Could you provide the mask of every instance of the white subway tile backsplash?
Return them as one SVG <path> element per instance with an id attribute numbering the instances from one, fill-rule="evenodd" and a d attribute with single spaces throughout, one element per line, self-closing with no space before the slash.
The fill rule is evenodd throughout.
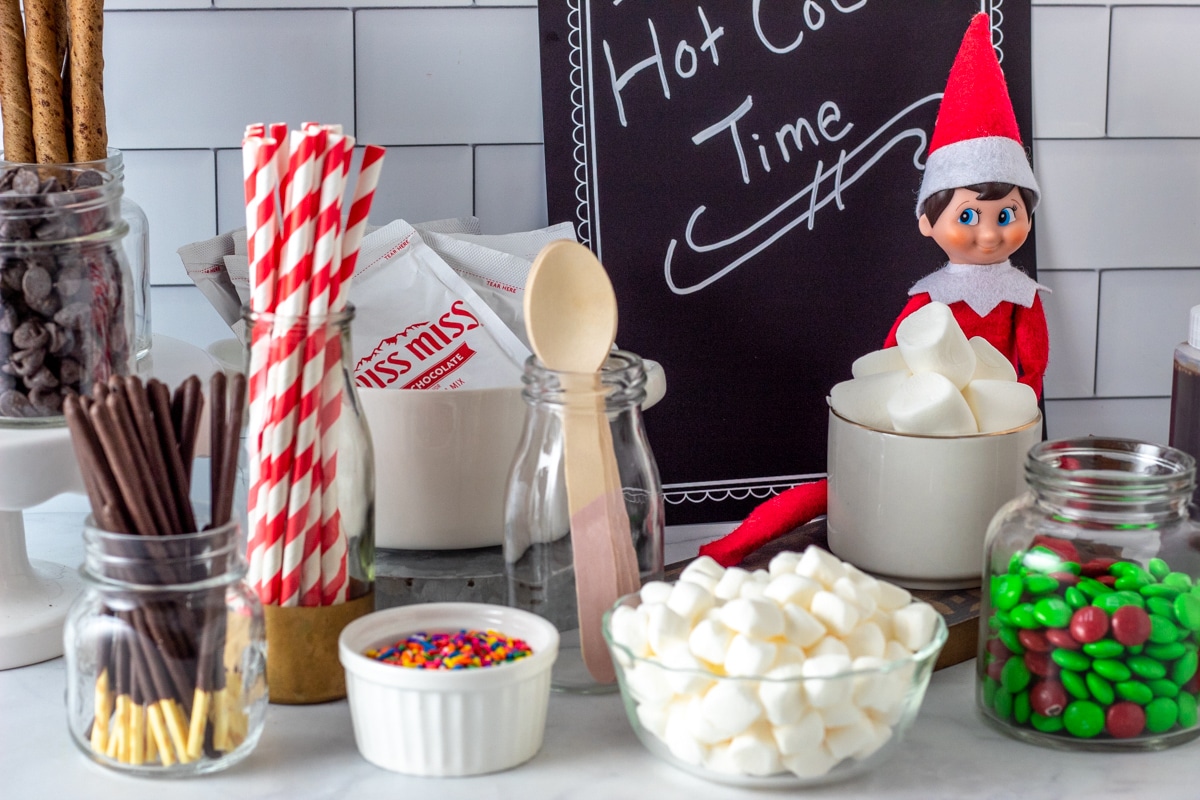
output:
<path id="1" fill-rule="evenodd" d="M 244 128 L 248 123 L 286 120 L 296 125 L 306 120 L 343 124 L 353 133 L 354 113 L 354 80 L 352 14 L 347 10 L 298 10 L 286 11 L 202 11 L 113 13 L 106 16 L 105 43 L 106 53 L 105 82 L 110 142 L 123 149 L 240 146 Z"/>
<path id="2" fill-rule="evenodd" d="M 1187 337 L 1189 309 L 1200 302 L 1200 269 L 1187 270 L 1129 270 L 1107 271 L 1101 275 L 1097 351 L 1096 383 L 1098 396 L 1170 396 L 1173 348 Z"/>
<path id="3" fill-rule="evenodd" d="M 202 349 L 215 341 L 233 337 L 232 331 L 195 285 L 182 286 L 158 286 L 151 290 L 151 306 L 155 333 L 181 340 Z"/>
<path id="4" fill-rule="evenodd" d="M 1047 436 L 1051 439 L 1067 438 L 1093 435 L 1136 439 L 1161 444 L 1167 444 L 1169 428 L 1169 410 L 1170 402 L 1168 398 L 1123 398 L 1118 399 L 1064 400 L 1050 400 L 1046 402 Z"/>
<path id="5" fill-rule="evenodd" d="M 149 10 L 171 10 L 209 8 L 213 7 L 213 0 L 105 0 L 104 5 L 105 11 Z"/>
<path id="6" fill-rule="evenodd" d="M 242 155 L 240 149 L 220 149 L 215 151 L 216 167 L 216 190 L 217 232 L 222 233 L 238 228 L 245 227 L 245 205 L 243 179 Z"/>
<path id="7" fill-rule="evenodd" d="M 335 0 L 211 0 L 217 8 L 287 9 L 304 8 L 320 8 L 341 7 L 353 9 L 358 8 L 391 7 L 464 7 L 472 6 L 472 0 L 343 0 L 339 2 Z"/>
<path id="8" fill-rule="evenodd" d="M 1065 272 L 1038 270 L 1038 281 L 1051 289 L 1051 293 L 1041 295 L 1046 314 L 1050 343 L 1050 359 L 1045 378 L 1044 394 L 1048 398 L 1070 398 L 1091 397 L 1094 392 L 1096 349 L 1096 325 L 1098 310 L 1099 272 Z"/>
<path id="9" fill-rule="evenodd" d="M 214 164 L 212 150 L 127 150 L 123 152 L 125 167 L 125 191 L 146 213 L 149 226 L 150 262 L 151 282 L 156 285 L 191 283 L 176 252 L 179 246 L 214 235 L 216 226 L 216 202 L 213 186 Z"/>
<path id="10" fill-rule="evenodd" d="M 1200 74 L 1200 48 L 1195 45 L 1200 36 L 1200 7 L 1140 8 L 1118 8 L 1112 10 L 1112 43 L 1108 130 L 1110 136 L 1200 136 L 1200 82 L 1194 78 Z"/>
<path id="11" fill-rule="evenodd" d="M 1192 267 L 1200 265 L 1200 226 L 1195 222 L 1200 202 L 1200 139 L 1130 140 L 1040 140 L 1035 143 L 1035 166 L 1044 199 L 1037 212 L 1039 269 L 1067 269 Z"/>
<path id="12" fill-rule="evenodd" d="M 1032 54 L 1034 133 L 1035 138 L 1075 137 L 1079 138 L 1104 136 L 1107 80 L 1109 10 L 1102 7 L 1038 7 L 1032 11 Z"/>
<path id="13" fill-rule="evenodd" d="M 424 144 L 537 143 L 542 141 L 537 15 L 533 8 L 493 8 L 485 9 L 457 9 L 369 10 L 356 12 L 356 91 L 360 140 L 387 145 Z"/>
<path id="14" fill-rule="evenodd" d="M 369 219 L 372 224 L 383 224 L 398 218 L 414 222 L 473 215 L 471 148 L 466 146 L 447 146 L 443 147 L 388 147 Z"/>
<path id="15" fill-rule="evenodd" d="M 482 231 L 486 233 L 503 233 L 541 228 L 548 225 L 544 151 L 541 145 L 498 145 L 475 147 L 475 213 L 480 219 Z"/>

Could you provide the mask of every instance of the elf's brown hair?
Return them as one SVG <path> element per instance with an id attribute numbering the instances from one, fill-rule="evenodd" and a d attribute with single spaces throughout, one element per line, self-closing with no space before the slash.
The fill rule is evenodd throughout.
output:
<path id="1" fill-rule="evenodd" d="M 928 220 L 931 225 L 936 224 L 941 214 L 949 204 L 957 189 L 951 188 L 932 193 L 925 201 L 922 207 L 922 213 Z M 977 199 L 986 201 L 1002 199 L 1012 191 L 1014 184 L 999 182 L 987 182 L 961 187 L 977 193 Z M 1017 187 L 1026 211 L 1033 207 L 1035 199 L 1034 192 L 1024 187 Z"/>

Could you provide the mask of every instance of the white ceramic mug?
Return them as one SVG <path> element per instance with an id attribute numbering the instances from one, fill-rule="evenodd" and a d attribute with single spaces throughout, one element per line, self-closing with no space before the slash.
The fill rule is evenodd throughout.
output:
<path id="1" fill-rule="evenodd" d="M 828 542 L 832 552 L 868 572 L 912 588 L 967 588 L 981 584 L 984 536 L 994 512 L 1025 490 L 1024 467 L 1027 451 L 1042 439 L 1042 415 L 1025 425 L 1008 431 L 955 437 L 922 436 L 878 430 L 849 421 L 830 410 L 828 444 Z"/>

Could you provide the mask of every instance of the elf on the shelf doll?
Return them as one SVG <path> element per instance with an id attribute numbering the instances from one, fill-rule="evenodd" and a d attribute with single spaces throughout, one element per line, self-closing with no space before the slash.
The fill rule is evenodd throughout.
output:
<path id="1" fill-rule="evenodd" d="M 1021 380 L 1041 396 L 1042 380 L 1048 358 L 1048 334 L 1038 291 L 1045 289 L 1007 261 L 1027 238 L 1040 193 L 1020 137 L 1007 88 L 992 42 L 989 16 L 983 12 L 973 17 L 954 62 L 938 112 L 916 208 L 920 233 L 935 240 L 950 262 L 910 288 L 911 299 L 893 325 L 884 346 L 896 346 L 896 330 L 903 318 L 932 301 L 947 303 L 967 337 L 982 336 L 1011 360 Z M 734 532 L 701 548 L 699 554 L 711 556 L 725 566 L 735 565 L 763 544 L 826 512 L 827 483 L 823 480 L 794 487 L 758 506 Z"/>

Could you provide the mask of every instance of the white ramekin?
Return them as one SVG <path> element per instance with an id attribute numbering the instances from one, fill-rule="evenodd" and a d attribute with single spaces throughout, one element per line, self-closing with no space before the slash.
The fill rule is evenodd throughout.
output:
<path id="1" fill-rule="evenodd" d="M 465 776 L 504 770 L 529 760 L 542 744 L 550 688 L 551 668 L 557 656 L 559 635 L 552 623 L 531 613 L 501 606 L 475 603 L 432 603 L 393 608 L 368 614 L 346 626 L 339 638 L 339 657 L 345 669 L 347 691 L 357 746 L 363 758 L 385 769 L 419 776 Z M 527 641 L 533 654 L 517 661 L 492 667 L 457 670 L 427 670 L 399 667 L 364 656 L 367 649 L 389 646 L 417 632 L 450 632 L 464 629 L 495 631 Z"/>

